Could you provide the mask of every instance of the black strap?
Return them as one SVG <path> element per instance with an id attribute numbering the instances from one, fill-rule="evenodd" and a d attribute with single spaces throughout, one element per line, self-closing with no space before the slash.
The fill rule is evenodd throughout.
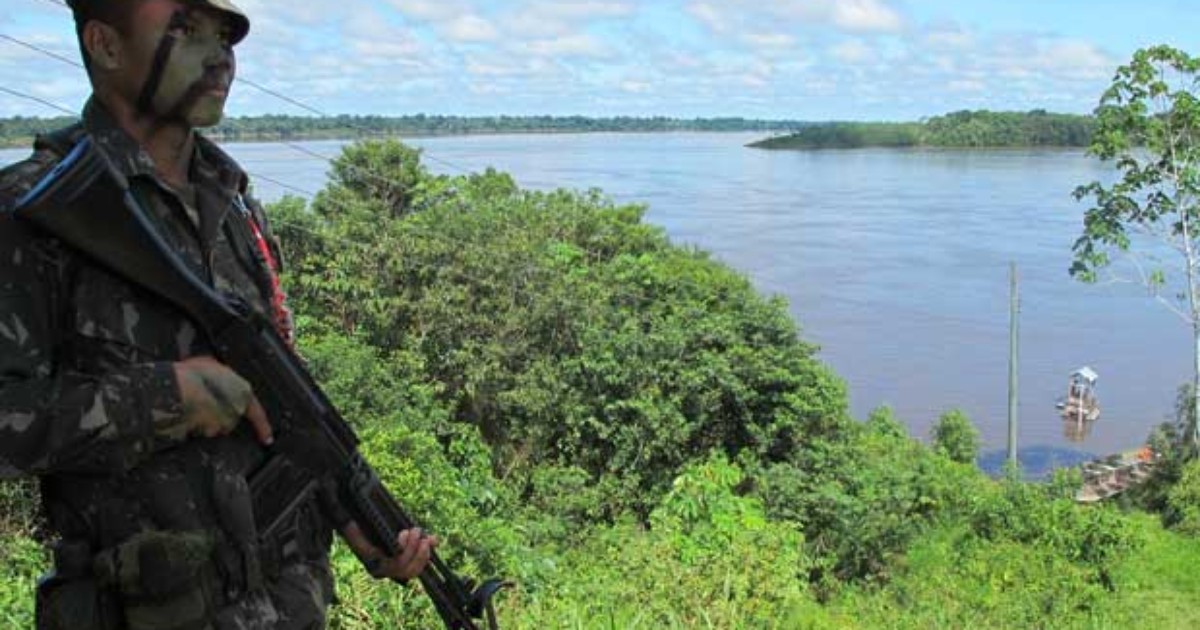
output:
<path id="1" fill-rule="evenodd" d="M 86 129 L 81 121 L 66 127 L 37 136 L 34 145 L 35 150 L 48 150 L 55 154 L 58 159 L 64 158 L 86 133 Z"/>

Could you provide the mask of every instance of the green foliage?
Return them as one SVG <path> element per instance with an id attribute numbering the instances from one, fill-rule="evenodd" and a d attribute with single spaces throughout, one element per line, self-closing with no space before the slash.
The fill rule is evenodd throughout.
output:
<path id="1" fill-rule="evenodd" d="M 1086 570 L 1058 555 L 1054 550 L 1007 540 L 987 541 L 961 529 L 947 528 L 936 531 L 915 543 L 893 580 L 884 587 L 875 589 L 860 587 L 850 590 L 831 604 L 835 610 L 847 610 L 865 627 L 884 628 L 965 628 L 969 627 L 1042 628 L 1069 627 L 1103 603 L 1108 592 L 1085 576 Z"/>
<path id="2" fill-rule="evenodd" d="M 453 421 L 477 427 L 493 450 L 494 464 L 534 503 L 580 512 L 555 498 L 534 495 L 550 487 L 541 468 L 586 471 L 595 487 L 592 504 L 609 517 L 631 508 L 645 517 L 680 467 L 714 449 L 782 460 L 804 439 L 833 432 L 847 420 L 843 383 L 814 357 L 815 348 L 802 342 L 783 302 L 759 297 L 747 279 L 698 251 L 671 246 L 660 229 L 642 223 L 643 207 L 615 205 L 597 193 L 520 191 L 508 176 L 494 172 L 454 178 L 431 176 L 419 165 L 419 154 L 393 142 L 369 142 L 349 149 L 335 168 L 335 179 L 306 217 L 290 201 L 282 205 L 277 225 L 289 264 L 288 285 L 300 313 L 320 329 L 354 337 L 386 353 L 402 350 L 415 354 Z M 387 174 L 389 188 L 380 189 L 380 174 Z"/>
<path id="3" fill-rule="evenodd" d="M 1096 282 L 1101 271 L 1109 266 L 1112 253 L 1128 254 L 1144 245 L 1133 237 L 1141 235 L 1179 254 L 1170 274 L 1156 251 L 1148 250 L 1140 258 L 1148 262 L 1138 265 L 1139 280 L 1192 326 L 1195 363 L 1193 374 L 1193 414 L 1184 436 L 1194 446 L 1200 444 L 1196 421 L 1200 407 L 1200 262 L 1200 64 L 1200 59 L 1166 45 L 1137 50 L 1129 64 L 1120 67 L 1097 107 L 1098 129 L 1089 148 L 1091 154 L 1114 163 L 1121 178 L 1110 186 L 1097 180 L 1075 189 L 1076 199 L 1089 199 L 1093 205 L 1085 212 L 1083 232 L 1075 244 L 1071 274 L 1086 282 Z"/>
<path id="4" fill-rule="evenodd" d="M 908 437 L 908 431 L 903 423 L 895 414 L 893 409 L 887 405 L 883 405 L 872 410 L 869 414 L 865 424 L 869 433 L 887 438 L 902 439 Z"/>
<path id="5" fill-rule="evenodd" d="M 1118 628 L 1143 627 L 1185 629 L 1200 627 L 1200 609 L 1194 605 L 1195 593 L 1200 592 L 1200 573 L 1194 569 L 1200 565 L 1200 539 L 1185 537 L 1171 531 L 1162 529 L 1152 516 L 1135 514 L 1130 517 L 1131 526 L 1138 530 L 1138 536 L 1146 544 L 1114 569 L 1113 579 L 1118 589 L 1109 595 L 1091 616 L 1094 622 L 1086 625 L 1093 628 Z"/>
<path id="6" fill-rule="evenodd" d="M 762 531 L 767 525 L 765 510 L 757 497 L 737 495 L 736 489 L 745 480 L 742 471 L 721 453 L 714 453 L 706 462 L 689 466 L 674 480 L 671 490 L 652 514 L 650 520 L 655 530 L 676 535 L 674 539 L 682 560 L 691 565 L 724 553 L 732 542 L 742 534 Z M 799 547 L 800 541 L 798 536 L 796 542 Z"/>
<path id="7" fill-rule="evenodd" d="M 754 529 L 732 530 L 720 546 L 720 553 L 705 554 L 702 562 L 681 553 L 681 536 L 690 538 L 686 546 L 708 544 L 676 530 L 648 531 L 633 523 L 623 522 L 591 532 L 586 543 L 563 554 L 562 573 L 542 592 L 521 598 L 505 609 L 505 622 L 515 627 L 589 628 L 803 628 L 826 616 L 806 594 L 802 579 L 806 566 L 800 535 L 791 527 L 767 524 Z"/>
<path id="8" fill-rule="evenodd" d="M 0 626 L 11 628 L 34 628 L 34 592 L 37 579 L 46 572 L 49 559 L 39 543 L 26 536 L 5 532 L 0 538 Z"/>
<path id="9" fill-rule="evenodd" d="M 1111 572 L 1113 564 L 1137 549 L 1141 542 L 1127 520 L 1117 511 L 1104 506 L 1091 509 L 1082 508 L 1063 496 L 1061 484 L 1039 485 L 1004 479 L 998 490 L 976 498 L 969 517 L 970 526 L 980 537 L 994 541 L 1011 541 L 1022 545 L 1042 547 L 1054 552 L 1055 556 L 1078 564 L 1086 570 L 1089 581 L 1111 588 Z"/>
<path id="10" fill-rule="evenodd" d="M 1181 533 L 1192 536 L 1200 536 L 1200 459 L 1193 459 L 1182 467 L 1180 479 L 1169 491 L 1167 497 L 1167 503 L 1164 521 Z"/>
<path id="11" fill-rule="evenodd" d="M 1043 110 L 1034 110 L 1027 112 L 994 112 L 982 111 L 960 111 L 941 116 L 930 118 L 922 131 L 923 144 L 930 146 L 957 147 L 1007 147 L 1052 146 L 1077 147 L 1086 146 L 1092 136 L 1096 121 L 1088 117 L 1075 115 L 1049 113 Z"/>
<path id="12" fill-rule="evenodd" d="M 808 126 L 791 135 L 772 138 L 750 144 L 752 148 L 775 149 L 813 149 L 879 147 L 911 147 L 921 144 L 921 125 L 917 123 L 858 123 L 827 123 Z"/>
<path id="13" fill-rule="evenodd" d="M 954 409 L 941 415 L 932 429 L 933 450 L 957 462 L 964 463 L 974 463 L 978 455 L 980 440 L 979 433 L 967 415 L 962 410 Z"/>
<path id="14" fill-rule="evenodd" d="M 761 475 L 759 492 L 771 518 L 794 523 L 805 531 L 814 565 L 809 578 L 823 589 L 836 589 L 839 581 L 886 580 L 891 566 L 913 540 L 935 522 L 966 511 L 968 503 L 981 494 L 988 481 L 978 470 L 937 456 L 908 436 L 887 407 L 875 410 L 866 424 L 850 428 L 835 440 L 810 442 L 787 463 L 768 465 Z"/>
<path id="15" fill-rule="evenodd" d="M 40 517 L 38 510 L 39 492 L 36 483 L 28 478 L 16 481 L 0 483 L 0 535 L 6 536 L 33 536 L 39 527 Z"/>
<path id="16" fill-rule="evenodd" d="M 1165 45 L 1137 51 L 1131 63 L 1118 69 L 1113 85 L 1105 92 L 1097 109 L 1098 129 L 1088 151 L 1103 160 L 1114 162 L 1122 178 L 1110 187 L 1096 181 L 1080 187 L 1074 192 L 1078 199 L 1094 198 L 1096 204 L 1085 213 L 1084 233 L 1074 247 L 1076 259 L 1071 272 L 1085 280 L 1095 281 L 1097 271 L 1109 264 L 1108 249 L 1127 251 L 1131 244 L 1129 230 L 1149 231 L 1173 242 L 1197 244 L 1195 230 L 1191 229 L 1196 217 L 1200 181 L 1197 160 L 1200 155 L 1200 107 L 1197 103 L 1197 75 L 1200 71 L 1200 61 Z"/>
<path id="17" fill-rule="evenodd" d="M 791 135 L 772 138 L 750 144 L 754 148 L 777 149 L 805 149 L 883 147 L 981 147 L 1086 146 L 1092 136 L 1095 120 L 1089 117 L 1065 114 L 1052 114 L 1039 109 L 1028 112 L 994 112 L 981 110 L 955 112 L 918 123 L 882 123 L 844 122 L 810 125 Z"/>

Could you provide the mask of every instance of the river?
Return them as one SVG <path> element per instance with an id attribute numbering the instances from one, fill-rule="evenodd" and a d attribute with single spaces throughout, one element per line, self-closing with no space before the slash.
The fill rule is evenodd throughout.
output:
<path id="1" fill-rule="evenodd" d="M 764 293 L 785 296 L 805 338 L 822 346 L 820 356 L 849 383 L 852 412 L 862 419 L 877 405 L 889 404 L 917 437 L 926 438 L 939 413 L 957 406 L 979 425 L 987 449 L 1004 448 L 1007 432 L 1010 261 L 1018 265 L 1020 277 L 1020 447 L 1044 446 L 1104 453 L 1137 446 L 1171 411 L 1177 387 L 1189 377 L 1190 335 L 1186 325 L 1134 285 L 1083 285 L 1068 275 L 1072 242 L 1078 237 L 1084 206 L 1070 196 L 1076 184 L 1112 177 L 1111 170 L 1077 150 L 857 150 L 810 152 L 769 152 L 743 148 L 758 134 L 661 134 L 517 135 L 417 138 L 409 141 L 425 150 L 427 165 L 435 172 L 458 173 L 491 167 L 511 173 L 522 186 L 533 188 L 599 188 L 618 201 L 648 204 L 647 221 L 663 227 L 674 242 L 697 245 L 749 276 Z M 285 144 L 233 144 L 226 147 L 252 173 L 287 184 L 291 191 L 316 191 L 324 179 L 328 164 Z M 1097 370 L 1101 419 L 1082 431 L 1058 417 L 1054 403 L 1065 391 L 1069 372 L 1086 364 Z M 289 190 L 261 178 L 256 185 L 261 198 L 275 200 Z M 334 156 L 341 142 L 302 142 L 304 150 Z M 0 164 L 17 160 L 23 151 L 0 151 Z"/>

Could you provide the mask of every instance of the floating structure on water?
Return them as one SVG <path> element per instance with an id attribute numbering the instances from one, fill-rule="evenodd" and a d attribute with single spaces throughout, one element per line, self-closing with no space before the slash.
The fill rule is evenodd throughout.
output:
<path id="1" fill-rule="evenodd" d="M 1073 421 L 1080 424 L 1097 420 L 1100 414 L 1100 409 L 1097 402 L 1095 390 L 1095 385 L 1098 379 L 1098 374 L 1088 366 L 1084 366 L 1071 374 L 1069 379 L 1067 394 L 1057 405 L 1065 421 Z"/>

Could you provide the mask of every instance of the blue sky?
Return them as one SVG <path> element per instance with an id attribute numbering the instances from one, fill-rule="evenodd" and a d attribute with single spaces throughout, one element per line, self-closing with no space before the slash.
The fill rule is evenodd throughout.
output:
<path id="1" fill-rule="evenodd" d="M 1186 0 L 1020 0 L 983 2 L 968 0 L 235 0 L 252 18 L 251 34 L 239 48 L 239 74 L 326 112 L 368 114 L 720 116 L 814 120 L 911 120 L 961 109 L 1090 111 L 1116 69 L 1139 47 L 1165 42 L 1197 54 L 1198 13 Z M 0 84 L 75 109 L 84 101 L 88 89 L 82 71 L 0 39 Z M 73 58 L 77 56 L 69 13 L 51 0 L 0 0 L 0 32 Z M 242 84 L 236 87 L 229 109 L 231 114 L 306 113 L 295 106 Z M 56 114 L 42 105 L 0 93 L 0 116 Z"/>

